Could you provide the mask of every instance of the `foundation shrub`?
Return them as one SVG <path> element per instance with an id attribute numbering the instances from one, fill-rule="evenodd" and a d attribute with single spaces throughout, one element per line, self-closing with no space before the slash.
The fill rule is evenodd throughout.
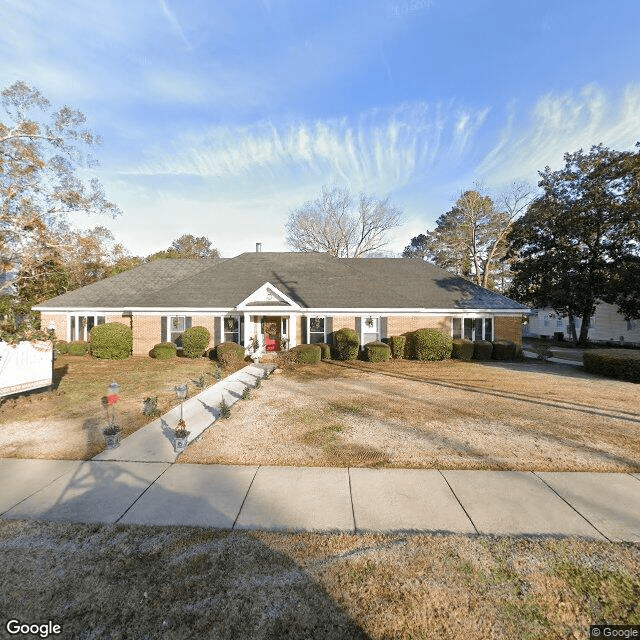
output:
<path id="1" fill-rule="evenodd" d="M 226 367 L 234 365 L 244 359 L 245 355 L 245 350 L 243 346 L 233 342 L 223 342 L 216 346 L 216 357 L 218 361 L 222 366 Z"/>
<path id="2" fill-rule="evenodd" d="M 472 359 L 474 352 L 474 344 L 471 340 L 465 339 L 454 339 L 452 345 L 452 353 L 451 358 L 456 359 L 464 360 L 468 361 Z"/>
<path id="3" fill-rule="evenodd" d="M 391 349 L 388 345 L 382 342 L 373 342 L 365 344 L 365 350 L 368 362 L 386 362 L 390 359 Z"/>
<path id="4" fill-rule="evenodd" d="M 640 351 L 623 350 L 615 349 L 591 349 L 583 352 L 583 361 L 585 370 L 591 373 L 605 376 L 636 383 L 640 383 Z"/>
<path id="5" fill-rule="evenodd" d="M 91 353 L 95 358 L 116 360 L 128 358 L 132 352 L 133 342 L 132 329 L 119 322 L 112 322 L 94 326 L 91 330 Z"/>
<path id="6" fill-rule="evenodd" d="M 321 351 L 321 359 L 324 360 L 331 359 L 331 348 L 329 344 L 325 343 L 317 343 L 316 346 L 320 347 Z"/>
<path id="7" fill-rule="evenodd" d="M 322 351 L 320 346 L 317 344 L 303 344 L 295 347 L 288 352 L 294 352 L 295 361 L 301 364 L 317 364 L 321 359 L 321 355 Z"/>
<path id="8" fill-rule="evenodd" d="M 89 354 L 90 346 L 88 342 L 78 341 L 73 341 L 68 343 L 67 354 L 75 356 L 81 356 L 86 355 L 88 352 Z"/>
<path id="9" fill-rule="evenodd" d="M 506 340 L 498 340 L 493 342 L 492 359 L 497 360 L 506 361 L 515 359 L 517 350 L 516 345 L 514 342 Z"/>
<path id="10" fill-rule="evenodd" d="M 493 348 L 493 343 L 490 341 L 481 340 L 473 342 L 473 358 L 477 360 L 490 360 L 492 356 Z"/>
<path id="11" fill-rule="evenodd" d="M 56 355 L 63 355 L 68 353 L 68 342 L 64 340 L 57 340 L 59 341 L 55 341 L 55 351 Z"/>
<path id="12" fill-rule="evenodd" d="M 413 357 L 418 360 L 429 361 L 443 360 L 451 357 L 452 349 L 452 341 L 451 337 L 444 334 L 440 331 L 436 329 L 421 329 L 413 332 L 411 342 Z"/>
<path id="13" fill-rule="evenodd" d="M 187 328 L 182 334 L 183 355 L 193 359 L 202 357 L 205 353 L 210 340 L 210 333 L 205 327 L 199 326 Z"/>
<path id="14" fill-rule="evenodd" d="M 405 348 L 406 344 L 406 336 L 401 335 L 399 336 L 393 336 L 389 338 L 389 343 L 391 354 L 394 359 L 399 359 L 404 357 Z"/>
<path id="15" fill-rule="evenodd" d="M 171 342 L 162 342 L 154 346 L 152 352 L 153 357 L 157 359 L 170 359 L 177 356 L 177 348 L 175 344 Z"/>
<path id="16" fill-rule="evenodd" d="M 348 328 L 344 328 L 334 332 L 334 352 L 337 360 L 354 360 L 357 358 L 360 344 L 359 337 L 356 331 Z"/>

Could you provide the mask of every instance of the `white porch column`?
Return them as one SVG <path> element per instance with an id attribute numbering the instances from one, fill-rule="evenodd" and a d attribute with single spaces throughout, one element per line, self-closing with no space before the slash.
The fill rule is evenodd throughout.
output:
<path id="1" fill-rule="evenodd" d="M 251 322 L 251 318 L 250 313 L 246 312 L 244 314 L 244 324 L 243 322 L 244 329 L 243 344 L 246 350 L 248 350 L 250 342 L 250 338 L 252 337 L 253 333 L 253 323 Z"/>
<path id="2" fill-rule="evenodd" d="M 223 343 L 224 341 L 224 314 L 220 316 L 220 326 L 219 339 L 219 343 Z"/>
<path id="3" fill-rule="evenodd" d="M 297 316 L 293 314 L 288 315 L 289 348 L 297 346 L 297 340 L 296 342 L 297 332 Z"/>

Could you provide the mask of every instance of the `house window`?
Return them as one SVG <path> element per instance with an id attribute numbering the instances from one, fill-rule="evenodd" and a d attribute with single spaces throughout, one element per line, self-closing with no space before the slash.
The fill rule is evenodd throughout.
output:
<path id="1" fill-rule="evenodd" d="M 223 319 L 224 329 L 224 342 L 233 342 L 240 343 L 239 338 L 239 317 L 226 317 Z"/>
<path id="2" fill-rule="evenodd" d="M 185 316 L 169 316 L 168 322 L 169 334 L 169 341 L 173 343 L 180 348 L 182 347 L 181 334 L 186 330 L 186 320 Z"/>
<path id="3" fill-rule="evenodd" d="M 70 315 L 69 320 L 69 340 L 73 341 L 77 340 L 82 341 L 88 341 L 91 329 L 97 325 L 104 324 L 106 320 L 106 316 L 92 315 Z"/>
<path id="4" fill-rule="evenodd" d="M 325 327 L 326 325 L 324 317 L 308 317 L 308 343 L 311 344 L 325 343 L 326 341 Z"/>
<path id="5" fill-rule="evenodd" d="M 493 341 L 493 317 L 487 317 L 468 318 L 455 317 L 452 320 L 452 335 L 453 339 L 458 339 L 463 338 L 474 341 L 482 340 Z"/>
<path id="6" fill-rule="evenodd" d="M 380 335 L 380 318 L 373 316 L 362 317 L 361 323 L 362 337 L 362 341 L 361 343 L 363 346 L 371 342 L 379 341 Z"/>

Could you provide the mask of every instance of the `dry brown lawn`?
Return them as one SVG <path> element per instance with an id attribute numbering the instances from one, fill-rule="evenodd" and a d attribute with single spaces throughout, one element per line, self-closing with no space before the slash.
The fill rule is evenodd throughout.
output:
<path id="1" fill-rule="evenodd" d="M 173 387 L 188 382 L 190 395 L 197 391 L 195 383 L 203 373 L 206 386 L 215 383 L 213 362 L 205 358 L 199 359 L 176 358 L 169 360 L 157 360 L 144 356 L 136 356 L 117 361 L 95 359 L 90 356 L 77 356 L 61 355 L 54 362 L 54 389 L 3 399 L 0 404 L 0 457 L 67 459 L 89 459 L 104 449 L 102 430 L 108 422 L 103 401 L 106 397 L 108 384 L 114 379 L 122 386 L 116 415 L 125 436 L 148 423 L 151 419 L 143 414 L 143 402 L 146 397 L 157 396 L 160 413 L 164 413 L 178 403 Z"/>
<path id="2" fill-rule="evenodd" d="M 178 638 L 347 640 L 352 638 L 378 640 L 404 639 L 557 640 L 588 638 L 590 624 L 640 624 L 640 545 L 561 539 L 532 540 L 487 537 L 288 534 L 229 532 L 183 527 L 153 527 L 0 521 L 0 607 L 2 628 L 10 618 L 29 623 L 51 622 L 62 625 L 62 638 Z"/>
<path id="3" fill-rule="evenodd" d="M 181 456 L 180 462 L 282 465 L 344 466 L 388 466 L 422 468 L 540 470 L 640 471 L 640 395 L 636 384 L 592 376 L 573 366 L 541 363 L 488 363 L 449 361 L 432 363 L 401 361 L 373 364 L 358 361 L 352 364 L 334 363 L 286 367 L 253 393 L 251 400 L 234 404 L 231 419 L 218 422 Z"/>

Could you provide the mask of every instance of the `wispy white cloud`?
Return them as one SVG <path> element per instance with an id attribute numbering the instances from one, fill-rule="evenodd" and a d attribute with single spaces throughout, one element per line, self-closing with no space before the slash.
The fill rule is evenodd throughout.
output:
<path id="1" fill-rule="evenodd" d="M 539 99 L 531 113 L 530 120 L 523 128 L 521 124 L 514 104 L 509 105 L 507 122 L 500 133 L 498 141 L 482 161 L 477 170 L 477 174 L 493 184 L 500 184 L 517 177 L 535 180 L 539 170 L 543 170 L 545 166 L 557 167 L 562 164 L 564 153 L 588 148 L 601 142 L 608 146 L 619 149 L 630 148 L 640 137 L 640 85 L 629 85 L 617 95 L 612 96 L 596 85 L 589 85 L 578 94 L 546 95 Z"/>
<path id="2" fill-rule="evenodd" d="M 159 0 L 162 11 L 181 39 L 187 48 L 188 50 L 192 50 L 192 46 L 186 37 L 182 27 L 179 22 L 174 13 L 169 7 L 166 0 Z"/>
<path id="3" fill-rule="evenodd" d="M 436 168 L 441 160 L 453 165 L 462 159 L 471 141 L 487 115 L 487 110 L 459 110 L 453 105 L 430 105 L 423 103 L 410 103 L 388 110 L 371 110 L 354 119 L 347 118 L 295 123 L 280 127 L 269 121 L 246 127 L 218 127 L 204 136 L 191 134 L 181 136 L 174 146 L 181 150 L 174 154 L 167 154 L 158 161 L 138 168 L 132 173 L 188 175 L 215 178 L 268 175 L 281 177 L 294 176 L 315 182 L 322 180 L 349 184 L 355 189 L 374 189 L 378 192 L 387 192 L 406 185 L 417 176 Z"/>

